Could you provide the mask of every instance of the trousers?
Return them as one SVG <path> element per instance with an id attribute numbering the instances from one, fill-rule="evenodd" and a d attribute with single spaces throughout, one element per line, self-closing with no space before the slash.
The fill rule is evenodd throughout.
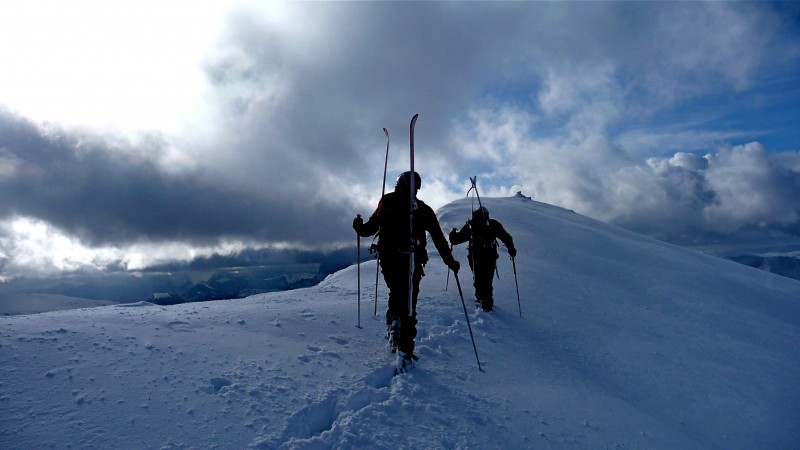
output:
<path id="1" fill-rule="evenodd" d="M 388 308 L 386 314 L 386 322 L 388 326 L 395 318 L 400 320 L 400 332 L 398 346 L 398 350 L 410 354 L 414 352 L 414 340 L 417 334 L 417 319 L 416 309 L 420 282 L 424 274 L 423 265 L 415 259 L 412 281 L 412 311 L 408 312 L 409 266 L 409 253 L 394 252 L 388 255 L 381 255 L 380 266 L 386 284 L 389 290 Z"/>

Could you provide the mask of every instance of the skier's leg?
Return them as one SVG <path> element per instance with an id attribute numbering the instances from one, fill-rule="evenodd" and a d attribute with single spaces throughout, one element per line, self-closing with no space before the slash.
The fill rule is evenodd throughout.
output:
<path id="1" fill-rule="evenodd" d="M 493 263 L 485 258 L 481 258 L 476 261 L 475 276 L 475 282 L 476 296 L 480 301 L 483 309 L 489 311 L 493 308 L 493 287 L 492 285 L 494 273 L 494 267 Z"/>
<path id="2" fill-rule="evenodd" d="M 416 265 L 412 281 L 413 286 L 412 295 L 412 305 L 413 309 L 411 315 L 401 316 L 401 326 L 400 341 L 398 350 L 410 355 L 412 354 L 415 346 L 414 340 L 417 334 L 417 322 L 418 324 L 416 309 L 419 292 L 419 287 L 421 279 L 424 275 L 423 269 L 421 265 Z"/>

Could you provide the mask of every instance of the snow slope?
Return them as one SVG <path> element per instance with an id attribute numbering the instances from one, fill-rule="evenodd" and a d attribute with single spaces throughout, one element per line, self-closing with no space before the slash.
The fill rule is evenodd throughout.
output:
<path id="1" fill-rule="evenodd" d="M 495 282 L 496 311 L 488 314 L 473 308 L 471 280 L 463 245 L 456 248 L 463 267 L 460 276 L 483 372 L 479 371 L 454 279 L 435 254 L 427 266 L 419 305 L 418 365 L 414 371 L 392 378 L 391 357 L 385 346 L 383 314 L 386 290 L 380 281 L 378 316 L 373 316 L 375 261 L 361 264 L 362 293 L 359 324 L 355 265 L 332 275 L 315 287 L 227 301 L 160 306 L 143 303 L 0 318 L 0 449 L 79 448 L 248 448 L 471 448 L 742 448 L 790 449 L 800 445 L 800 282 L 693 252 L 588 219 L 577 214 L 519 197 L 482 200 L 513 236 L 519 252 L 516 261 L 523 318 L 519 314 L 511 261 L 502 253 Z M 472 201 L 464 198 L 439 210 L 444 230 L 462 226 L 471 211 Z"/>

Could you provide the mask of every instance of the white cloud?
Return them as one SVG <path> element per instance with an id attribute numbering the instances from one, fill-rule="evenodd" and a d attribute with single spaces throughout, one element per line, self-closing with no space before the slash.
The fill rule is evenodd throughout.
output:
<path id="1" fill-rule="evenodd" d="M 680 167 L 688 170 L 695 171 L 703 170 L 707 169 L 709 163 L 707 159 L 694 154 L 683 152 L 678 152 L 669 159 L 669 164 L 676 167 Z"/>
<path id="2" fill-rule="evenodd" d="M 800 173 L 782 166 L 759 143 L 750 143 L 745 145 L 722 149 L 710 159 L 707 175 L 708 184 L 715 194 L 715 200 L 705 209 L 705 215 L 709 224 L 718 228 L 722 231 L 733 231 L 745 227 L 797 227 L 800 223 Z M 800 159 L 800 154 L 795 153 L 794 160 Z"/>
<path id="3" fill-rule="evenodd" d="M 800 153 L 770 153 L 759 143 L 713 149 L 705 156 L 687 152 L 676 152 L 671 156 L 642 159 L 600 134 L 590 136 L 568 133 L 563 137 L 536 136 L 539 118 L 511 110 L 473 113 L 472 119 L 479 123 L 471 127 L 464 123 L 460 128 L 458 146 L 467 149 L 468 163 L 486 164 L 490 169 L 479 177 L 488 191 L 506 195 L 520 190 L 538 200 L 572 209 L 583 214 L 667 239 L 683 240 L 692 237 L 699 239 L 709 233 L 723 234 L 755 229 L 797 232 L 800 221 Z M 482 155 L 479 150 L 484 147 L 493 148 L 492 152 Z"/>
<path id="4" fill-rule="evenodd" d="M 110 248 L 90 248 L 81 244 L 78 240 L 60 232 L 44 222 L 33 218 L 22 218 L 18 217 L 9 221 L 0 222 L 0 250 L 7 260 L 2 272 L 6 275 L 25 275 L 33 271 L 37 273 L 58 273 L 64 271 L 71 271 L 86 268 L 102 268 L 115 260 L 115 250 Z"/>
<path id="5" fill-rule="evenodd" d="M 208 87 L 200 67 L 200 61 L 223 24 L 225 2 L 212 0 L 198 3 L 180 0 L 113 1 L 77 0 L 66 3 L 55 0 L 6 0 L 0 8 L 0 59 L 4 67 L 0 74 L 0 102 L 32 119 L 74 126 L 102 127 L 127 132 L 144 130 L 181 131 L 202 104 L 202 96 Z"/>
<path id="6" fill-rule="evenodd" d="M 56 275 L 65 272 L 90 270 L 121 269 L 132 271 L 141 270 L 164 264 L 180 262 L 190 262 L 198 258 L 206 258 L 218 255 L 227 256 L 234 255 L 245 250 L 304 248 L 294 243 L 282 242 L 274 242 L 268 245 L 252 241 L 229 239 L 225 239 L 211 245 L 198 245 L 186 242 L 175 241 L 159 242 L 140 242 L 132 245 L 116 246 L 91 246 L 43 221 L 27 217 L 17 217 L 11 220 L 0 221 L 0 267 L 2 274 L 0 281 L 22 276 Z"/>

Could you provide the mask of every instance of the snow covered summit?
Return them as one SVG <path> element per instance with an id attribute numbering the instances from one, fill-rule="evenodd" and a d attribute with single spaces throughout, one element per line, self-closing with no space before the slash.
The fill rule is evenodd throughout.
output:
<path id="1" fill-rule="evenodd" d="M 511 260 L 501 252 L 495 284 L 495 311 L 487 314 L 474 308 L 465 246 L 455 247 L 463 268 L 459 274 L 483 371 L 479 372 L 454 278 L 433 253 L 421 286 L 417 351 L 421 358 L 413 372 L 394 377 L 384 337 L 385 286 L 379 282 L 377 316 L 373 315 L 376 267 L 373 259 L 361 264 L 361 308 L 357 300 L 357 266 L 350 267 L 307 289 L 258 295 L 237 300 L 162 306 L 145 303 L 0 318 L 0 448 L 355 448 L 797 448 L 800 438 L 800 282 L 673 246 L 522 197 L 481 199 L 490 212 L 514 236 L 521 311 L 520 318 Z M 445 205 L 439 212 L 444 231 L 462 226 L 474 206 L 470 198 Z"/>

